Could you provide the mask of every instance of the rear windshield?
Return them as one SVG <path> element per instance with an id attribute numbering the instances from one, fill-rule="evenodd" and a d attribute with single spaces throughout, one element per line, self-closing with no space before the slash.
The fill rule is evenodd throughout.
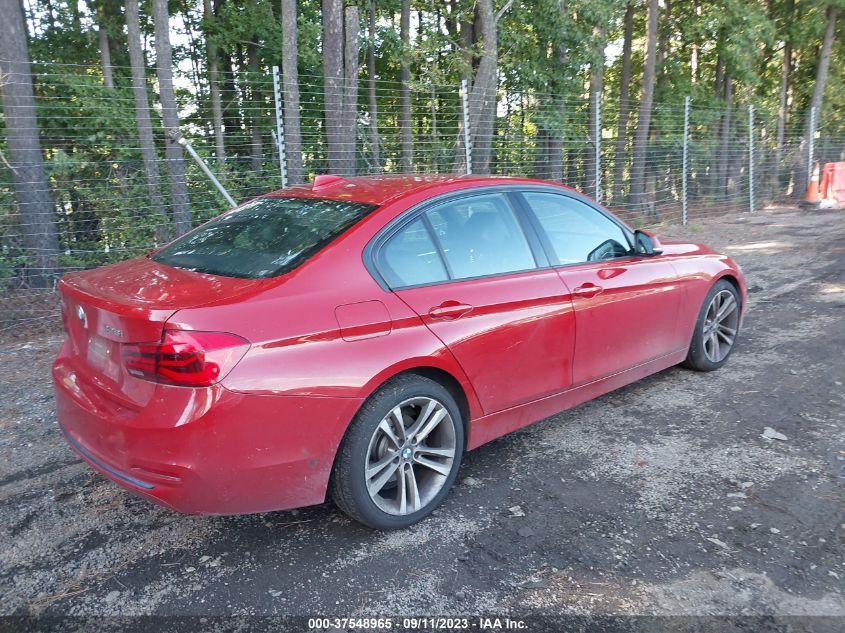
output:
<path id="1" fill-rule="evenodd" d="M 349 227 L 374 209 L 373 205 L 338 200 L 295 198 L 260 198 L 246 204 L 209 222 L 175 241 L 150 257 L 152 260 L 174 267 L 218 275 L 246 278 L 263 278 L 275 276 L 293 269 Z"/>

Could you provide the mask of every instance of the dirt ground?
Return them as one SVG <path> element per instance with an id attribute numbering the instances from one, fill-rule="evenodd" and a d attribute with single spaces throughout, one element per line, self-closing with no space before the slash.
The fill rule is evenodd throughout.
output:
<path id="1" fill-rule="evenodd" d="M 166 614 L 308 615 L 439 614 L 682 614 L 845 615 L 845 212 L 773 211 L 665 229 L 663 233 L 711 243 L 737 259 L 748 277 L 751 309 L 735 353 L 724 370 L 704 375 L 676 367 L 468 453 L 455 489 L 432 518 L 404 532 L 376 533 L 354 524 L 328 504 L 296 511 L 228 518 L 181 516 L 135 497 L 90 470 L 68 450 L 57 428 L 48 370 L 58 337 L 0 344 L 0 614 L 63 616 Z M 788 439 L 770 441 L 760 436 L 770 426 Z"/>

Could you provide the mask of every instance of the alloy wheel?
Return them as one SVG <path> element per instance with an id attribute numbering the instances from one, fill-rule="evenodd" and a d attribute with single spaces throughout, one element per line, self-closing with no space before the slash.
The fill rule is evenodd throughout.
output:
<path id="1" fill-rule="evenodd" d="M 405 515 L 417 512 L 432 502 L 445 484 L 453 467 L 456 450 L 455 422 L 444 404 L 430 397 L 416 397 L 404 401 L 393 408 L 379 423 L 369 443 L 365 465 L 365 481 L 370 498 L 384 512 L 394 515 Z"/>
<path id="2" fill-rule="evenodd" d="M 734 294 L 728 290 L 720 290 L 712 299 L 707 309 L 702 329 L 702 340 L 706 357 L 713 363 L 718 363 L 726 358 L 734 344 L 739 324 L 739 307 Z"/>

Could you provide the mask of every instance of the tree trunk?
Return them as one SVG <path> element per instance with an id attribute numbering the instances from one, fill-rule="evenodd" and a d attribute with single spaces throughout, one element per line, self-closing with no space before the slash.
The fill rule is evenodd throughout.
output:
<path id="1" fill-rule="evenodd" d="M 233 46 L 233 57 L 234 65 L 238 70 L 233 75 L 235 81 L 234 85 L 239 96 L 239 115 L 242 124 L 238 127 L 238 132 L 244 131 L 248 135 L 252 128 L 252 109 L 250 105 L 249 74 L 247 57 L 244 53 L 244 46 L 239 42 Z M 244 141 L 241 145 L 249 145 L 249 141 Z"/>
<path id="2" fill-rule="evenodd" d="M 235 140 L 235 149 L 230 145 L 230 152 L 235 155 L 239 153 L 237 148 L 242 144 L 233 137 L 243 129 L 243 122 L 239 105 L 239 98 L 236 83 L 231 51 L 219 51 L 219 64 L 221 99 L 224 136 L 227 135 L 230 143 Z M 212 0 L 212 4 L 214 15 L 219 17 L 227 0 Z"/>
<path id="3" fill-rule="evenodd" d="M 691 82 L 694 86 L 698 82 L 699 70 L 699 54 L 700 48 L 697 34 L 691 44 L 691 56 L 690 60 Z M 694 0 L 693 5 L 693 10 L 696 21 L 701 18 L 701 5 L 700 0 Z"/>
<path id="4" fill-rule="evenodd" d="M 648 0 L 646 47 L 641 97 L 639 107 L 637 128 L 634 140 L 631 176 L 631 199 L 640 209 L 645 207 L 645 172 L 650 122 L 653 102 L 655 78 L 657 31 L 658 12 L 659 12 L 658 0 Z"/>
<path id="5" fill-rule="evenodd" d="M 370 0 L 369 5 L 368 33 L 369 41 L 367 61 L 368 77 L 368 85 L 371 149 L 373 168 L 376 172 L 381 171 L 380 140 L 378 126 L 378 110 L 376 76 L 376 65 L 375 46 L 377 13 L 375 0 Z"/>
<path id="6" fill-rule="evenodd" d="M 360 28 L 360 19 L 358 6 L 353 5 L 345 7 L 345 30 L 344 34 L 345 68 L 344 76 L 345 82 L 343 112 L 344 125 L 345 173 L 352 175 L 356 173 L 357 163 L 356 144 L 357 138 L 357 124 L 358 114 L 357 109 L 360 42 L 359 44 Z"/>
<path id="7" fill-rule="evenodd" d="M 472 135 L 473 163 L 473 171 L 480 174 L 490 174 L 490 163 L 492 155 L 492 138 L 494 127 L 497 81 L 497 18 L 493 8 L 492 0 L 477 0 L 478 24 L 482 40 L 481 52 L 470 92 L 469 102 L 470 122 Z"/>
<path id="8" fill-rule="evenodd" d="M 440 158 L 441 154 L 440 147 L 438 123 L 438 110 L 442 107 L 436 93 L 435 84 L 430 84 L 430 114 L 431 118 L 430 137 L 430 144 L 431 150 L 429 153 L 429 158 L 424 159 L 425 167 L 425 171 L 432 171 L 436 172 L 440 171 Z"/>
<path id="9" fill-rule="evenodd" d="M 735 204 L 739 202 L 738 198 L 740 197 L 739 190 L 740 178 L 743 167 L 747 168 L 748 162 L 747 140 L 748 138 L 747 127 L 743 134 L 737 128 L 737 123 L 742 121 L 742 117 L 732 118 L 730 134 L 730 148 L 728 152 L 728 168 L 724 185 L 725 189 L 724 191 L 725 199 L 729 201 L 733 200 Z M 732 90 L 735 92 L 735 86 Z"/>
<path id="10" fill-rule="evenodd" d="M 263 152 L 262 134 L 261 130 L 262 120 L 263 100 L 258 86 L 260 79 L 260 68 L 256 43 L 250 42 L 247 47 L 249 93 L 250 97 L 249 104 L 251 141 L 250 145 L 251 153 L 251 168 L 259 174 L 262 168 Z"/>
<path id="11" fill-rule="evenodd" d="M 467 12 L 460 12 L 460 0 L 450 0 L 451 10 L 457 21 L 458 31 L 456 41 L 461 62 L 460 67 L 461 81 L 465 80 L 467 84 L 467 93 L 465 97 L 469 103 L 472 84 L 474 36 L 473 20 L 468 19 Z M 465 172 L 467 168 L 465 157 L 465 148 L 467 143 L 463 117 L 463 101 L 461 100 L 458 105 L 459 110 L 458 119 L 458 132 L 456 142 L 456 151 L 451 170 L 457 173 Z M 470 129 L 474 124 L 470 120 Z"/>
<path id="12" fill-rule="evenodd" d="M 547 139 L 547 147 L 546 152 L 548 164 L 547 169 L 547 178 L 559 182 L 563 182 L 564 178 L 563 169 L 563 140 L 561 131 L 555 128 L 549 135 Z M 561 102 L 557 111 L 562 112 L 563 107 L 561 98 Z"/>
<path id="13" fill-rule="evenodd" d="M 535 140 L 535 146 L 534 167 L 535 177 L 541 179 L 549 179 L 549 168 L 550 158 L 548 154 L 549 150 L 549 130 L 543 126 L 538 125 Z"/>
<path id="14" fill-rule="evenodd" d="M 113 70 L 112 68 L 109 37 L 105 23 L 104 9 L 101 8 L 97 13 L 98 17 L 98 37 L 100 60 L 104 86 L 109 89 L 114 89 Z"/>
<path id="15" fill-rule="evenodd" d="M 229 135 L 230 143 L 234 135 L 239 134 L 243 126 L 239 101 L 238 89 L 236 83 L 232 54 L 226 51 L 221 54 L 220 60 L 221 84 L 221 94 L 224 128 L 224 134 Z M 237 147 L 241 144 L 236 139 L 236 149 L 232 151 L 230 146 L 230 153 L 237 156 L 238 152 Z"/>
<path id="16" fill-rule="evenodd" d="M 226 158 L 225 141 L 223 129 L 223 115 L 219 76 L 219 51 L 211 36 L 207 32 L 205 37 L 208 61 L 208 79 L 209 83 L 216 157 L 219 172 L 225 171 L 226 165 Z M 214 20 L 214 13 L 211 0 L 203 0 L 203 10 L 206 21 Z"/>
<path id="17" fill-rule="evenodd" d="M 721 146 L 719 151 L 718 174 L 717 187 L 715 192 L 718 197 L 723 198 L 727 196 L 727 185 L 729 178 L 729 174 L 728 170 L 731 148 L 730 143 L 732 126 L 733 86 L 733 81 L 729 72 L 725 72 L 724 87 L 725 111 L 722 118 L 721 135 Z"/>
<path id="18" fill-rule="evenodd" d="M 830 5 L 827 10 L 827 24 L 816 73 L 816 77 L 809 111 L 806 118 L 804 140 L 805 152 L 809 152 L 811 145 L 810 139 L 814 136 L 820 119 L 824 93 L 829 70 L 832 47 L 834 42 L 837 13 L 837 7 Z M 802 194 L 806 189 L 809 176 L 804 165 L 798 171 L 799 185 L 796 190 Z M 805 163 L 814 158 L 805 153 Z M 810 112 L 815 112 L 815 116 L 811 116 Z"/>
<path id="19" fill-rule="evenodd" d="M 141 41 L 138 0 L 125 0 L 128 51 L 130 62 L 136 124 L 138 131 L 139 144 L 145 175 L 150 207 L 158 217 L 155 232 L 156 244 L 163 244 L 168 241 L 169 231 L 169 223 L 159 187 L 159 171 L 149 107 L 145 69 L 146 65 Z"/>
<path id="20" fill-rule="evenodd" d="M 626 9 L 624 20 L 624 35 L 621 65 L 619 111 L 615 149 L 613 184 L 612 198 L 614 203 L 621 203 L 623 198 L 623 182 L 626 159 L 627 135 L 628 120 L 630 109 L 630 85 L 632 70 L 632 61 L 631 56 L 632 48 L 634 13 L 634 2 L 629 2 Z"/>
<path id="21" fill-rule="evenodd" d="M 324 85 L 324 98 L 328 167 L 331 173 L 344 174 L 343 118 L 343 0 L 322 0 L 323 41 L 322 46 Z"/>
<path id="22" fill-rule="evenodd" d="M 201 61 L 199 57 L 199 53 L 201 49 L 196 36 L 197 28 L 195 24 L 196 20 L 193 12 L 189 7 L 185 6 L 182 13 L 182 17 L 188 40 L 187 52 L 190 60 L 193 73 L 193 85 L 196 91 L 194 96 L 197 103 L 203 103 L 205 100 L 205 86 L 200 69 Z"/>
<path id="23" fill-rule="evenodd" d="M 282 40 L 283 45 L 282 54 L 282 81 L 284 105 L 284 127 L 288 181 L 293 185 L 304 183 L 302 160 L 302 140 L 300 124 L 300 97 L 298 67 L 297 14 L 297 0 L 281 0 Z"/>
<path id="24" fill-rule="evenodd" d="M 401 5 L 400 24 L 400 36 L 402 49 L 400 56 L 400 108 L 399 127 L 401 147 L 401 170 L 408 173 L 413 172 L 413 143 L 410 86 L 410 67 L 408 59 L 411 53 L 410 44 L 410 0 L 403 0 Z"/>
<path id="25" fill-rule="evenodd" d="M 603 90 L 604 66 L 605 57 L 604 53 L 606 33 L 606 28 L 601 25 L 594 27 L 593 38 L 595 46 L 591 67 L 589 87 L 589 93 L 588 137 L 591 141 L 585 151 L 585 193 L 597 195 L 596 185 L 598 178 L 597 170 L 600 169 L 600 164 L 595 161 L 595 149 L 600 140 L 595 135 L 596 126 L 598 122 L 596 117 L 598 113 L 597 107 L 600 103 Z"/>
<path id="26" fill-rule="evenodd" d="M 323 62 L 325 115 L 329 170 L 339 175 L 355 175 L 355 148 L 357 120 L 357 94 L 359 17 L 357 7 L 351 6 L 344 8 L 342 0 L 322 0 L 323 22 Z"/>
<path id="27" fill-rule="evenodd" d="M 571 147 L 566 149 L 565 156 L 564 173 L 567 182 L 571 182 L 576 178 L 577 172 L 577 151 Z"/>
<path id="28" fill-rule="evenodd" d="M 281 0 L 282 40 L 282 72 L 283 112 L 285 131 L 285 149 L 288 181 L 293 185 L 304 183 L 302 157 L 302 141 L 300 117 L 300 94 L 298 68 L 297 9 L 297 0 Z"/>
<path id="29" fill-rule="evenodd" d="M 831 54 L 835 36 L 835 31 L 837 15 L 837 8 L 834 6 L 829 6 L 827 10 L 827 24 L 819 61 L 817 69 L 815 82 L 811 105 L 820 115 L 825 88 L 829 70 Z M 812 134 L 816 131 L 808 128 Z"/>
<path id="30" fill-rule="evenodd" d="M 172 54 L 169 36 L 169 17 L 167 0 L 152 0 L 156 57 L 156 68 L 159 85 L 159 96 L 165 133 L 165 154 L 170 183 L 170 192 L 173 224 L 175 235 L 182 235 L 191 229 L 191 217 L 189 205 L 183 153 L 177 139 L 180 133 L 178 111 L 172 81 Z"/>
<path id="31" fill-rule="evenodd" d="M 666 69 L 666 61 L 671 55 L 671 50 L 672 34 L 670 31 L 672 25 L 671 10 L 671 0 L 663 0 L 663 7 L 664 11 L 662 24 L 662 28 L 658 28 L 658 39 L 656 69 L 656 92 L 660 97 L 664 94 L 666 85 L 669 79 L 669 75 Z"/>
<path id="32" fill-rule="evenodd" d="M 55 226 L 55 210 L 45 174 L 37 121 L 24 15 L 19 0 L 0 0 L 0 68 L 0 84 L 10 164 L 12 168 L 16 196 L 22 228 L 22 242 L 31 268 L 28 272 L 28 281 L 33 287 L 44 288 L 51 287 L 57 266 L 58 243 Z"/>
<path id="33" fill-rule="evenodd" d="M 724 81 L 725 69 L 723 56 L 722 56 L 721 51 L 717 56 L 717 62 L 715 74 L 715 81 L 714 90 L 716 95 L 719 96 L 724 94 Z M 720 42 L 718 46 L 721 49 L 722 44 L 720 35 Z"/>
<path id="34" fill-rule="evenodd" d="M 779 90 L 779 100 L 778 119 L 776 135 L 776 149 L 772 176 L 775 193 L 780 191 L 780 173 L 783 154 L 786 127 L 788 120 L 788 103 L 790 87 L 790 78 L 792 70 L 792 46 L 791 35 L 787 29 L 784 43 L 782 67 Z M 794 0 L 786 0 L 785 9 L 785 22 L 788 30 L 791 26 L 794 9 Z"/>
<path id="35" fill-rule="evenodd" d="M 475 24 L 477 9 L 474 7 L 471 12 L 464 9 L 460 15 L 459 28 L 459 38 L 462 63 L 462 78 L 466 79 L 471 84 L 473 68 L 473 48 L 476 41 Z M 454 0 L 454 5 L 457 11 L 461 4 L 461 0 Z"/>
<path id="36" fill-rule="evenodd" d="M 565 111 L 565 103 L 564 88 L 559 78 L 554 84 L 555 88 L 555 94 L 552 100 L 555 115 L 559 120 L 553 122 L 545 141 L 546 147 L 545 151 L 547 159 L 546 175 L 548 179 L 560 182 L 564 181 L 563 158 L 563 119 Z M 560 37 L 560 41 L 555 48 L 554 55 L 559 69 L 566 69 L 567 51 L 564 43 L 565 35 L 565 28 Z M 560 15 L 562 24 L 567 24 L 568 16 L 566 6 L 566 0 L 559 0 L 557 9 Z"/>

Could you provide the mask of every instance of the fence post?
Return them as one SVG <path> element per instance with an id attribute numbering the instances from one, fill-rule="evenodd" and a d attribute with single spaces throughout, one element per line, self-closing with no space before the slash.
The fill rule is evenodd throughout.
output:
<path id="1" fill-rule="evenodd" d="M 748 118 L 749 134 L 748 138 L 749 146 L 749 167 L 748 171 L 749 175 L 749 212 L 754 214 L 755 208 L 755 193 L 754 170 L 754 106 L 749 103 L 748 110 Z"/>
<path id="2" fill-rule="evenodd" d="M 277 145 L 282 188 L 287 188 L 284 129 L 279 76 L 279 67 L 274 65 L 272 71 L 273 81 L 276 128 L 275 140 Z"/>
<path id="3" fill-rule="evenodd" d="M 688 154 L 689 132 L 689 121 L 691 97 L 686 95 L 684 105 L 683 145 L 682 156 L 682 221 L 683 225 L 687 224 L 688 217 L 687 206 L 688 178 Z"/>
<path id="4" fill-rule="evenodd" d="M 466 168 L 466 174 L 472 174 L 472 137 L 470 125 L 470 119 L 468 99 L 467 79 L 463 79 L 461 82 L 460 94 L 462 103 L 462 107 L 464 128 L 464 145 Z"/>
<path id="5" fill-rule="evenodd" d="M 808 145 L 807 160 L 807 182 L 811 181 L 813 168 L 814 148 L 814 142 L 816 123 L 816 107 L 811 105 L 810 112 L 810 120 L 809 137 L 807 140 Z"/>
<path id="6" fill-rule="evenodd" d="M 595 153 L 594 157 L 595 177 L 595 200 L 600 203 L 602 198 L 601 178 L 602 174 L 601 165 L 601 104 L 602 92 L 597 92 L 594 97 L 595 106 L 595 127 L 593 131 L 594 137 L 594 145 Z"/>

